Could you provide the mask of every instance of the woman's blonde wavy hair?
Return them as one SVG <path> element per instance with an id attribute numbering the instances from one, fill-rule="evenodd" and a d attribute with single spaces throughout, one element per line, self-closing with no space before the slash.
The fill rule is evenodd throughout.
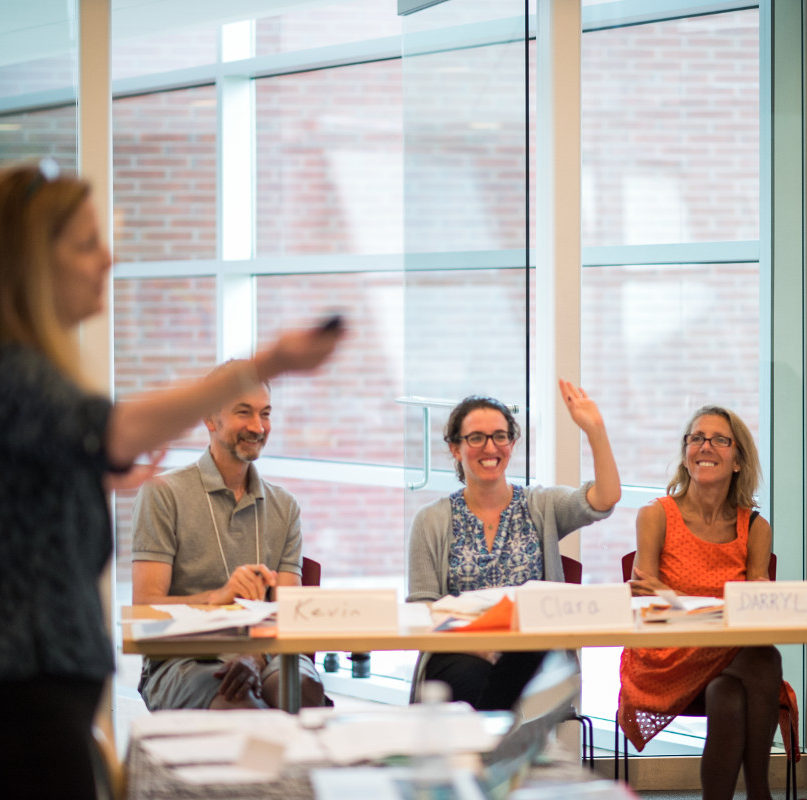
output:
<path id="1" fill-rule="evenodd" d="M 707 405 L 698 409 L 690 418 L 685 428 L 681 441 L 681 458 L 674 476 L 667 486 L 667 494 L 675 498 L 683 497 L 689 489 L 691 478 L 686 466 L 686 445 L 683 437 L 689 433 L 694 422 L 702 416 L 713 415 L 723 417 L 729 424 L 736 447 L 739 471 L 733 474 L 728 494 L 727 501 L 732 508 L 744 507 L 753 508 L 758 505 L 754 496 L 761 481 L 761 468 L 757 449 L 750 431 L 740 417 L 730 410 L 719 406 Z"/>
<path id="2" fill-rule="evenodd" d="M 91 192 L 87 181 L 64 175 L 49 180 L 35 164 L 4 169 L 0 174 L 0 315 L 0 343 L 18 343 L 37 349 L 68 376 L 80 381 L 77 355 L 73 337 L 57 317 L 54 294 L 54 244 L 70 218 Z"/>

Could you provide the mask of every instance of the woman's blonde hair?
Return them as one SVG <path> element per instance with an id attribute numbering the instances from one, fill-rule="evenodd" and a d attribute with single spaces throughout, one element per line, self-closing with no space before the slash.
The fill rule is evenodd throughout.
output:
<path id="1" fill-rule="evenodd" d="M 16 342 L 37 349 L 67 375 L 79 380 L 77 357 L 72 337 L 57 317 L 54 294 L 54 245 L 67 222 L 90 193 L 88 182 L 72 176 L 47 177 L 43 166 L 25 165 L 0 171 L 0 314 L 0 343 Z"/>
<path id="2" fill-rule="evenodd" d="M 740 417 L 730 410 L 719 406 L 706 405 L 698 409 L 689 420 L 684 430 L 681 442 L 681 458 L 674 476 L 667 486 L 667 494 L 675 498 L 680 498 L 687 493 L 691 479 L 686 466 L 686 444 L 684 438 L 698 418 L 708 415 L 720 416 L 728 422 L 736 448 L 739 471 L 733 474 L 728 494 L 727 501 L 732 508 L 744 507 L 753 508 L 758 505 L 754 496 L 761 480 L 761 468 L 757 449 L 750 431 Z"/>

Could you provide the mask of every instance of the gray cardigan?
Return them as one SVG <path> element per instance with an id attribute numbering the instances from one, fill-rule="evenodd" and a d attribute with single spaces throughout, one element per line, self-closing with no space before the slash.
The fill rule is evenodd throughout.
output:
<path id="1" fill-rule="evenodd" d="M 451 505 L 447 496 L 419 509 L 413 521 L 409 545 L 407 602 L 434 601 L 447 594 L 448 562 L 452 534 Z M 541 541 L 544 561 L 544 580 L 564 581 L 559 549 L 559 540 L 581 527 L 608 517 L 613 509 L 598 511 L 591 507 L 586 498 L 586 492 L 594 482 L 588 482 L 577 489 L 566 487 L 529 487 L 525 489 L 529 511 Z"/>

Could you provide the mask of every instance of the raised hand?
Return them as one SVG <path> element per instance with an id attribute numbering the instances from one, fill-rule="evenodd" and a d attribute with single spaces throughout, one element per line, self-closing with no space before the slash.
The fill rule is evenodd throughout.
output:
<path id="1" fill-rule="evenodd" d="M 558 385 L 565 404 L 572 419 L 587 436 L 592 453 L 594 469 L 594 483 L 589 489 L 586 496 L 591 506 L 597 510 L 604 511 L 613 507 L 621 498 L 621 489 L 618 471 L 613 455 L 603 419 L 597 406 L 580 387 L 576 387 L 570 382 L 560 379 Z"/>
<path id="2" fill-rule="evenodd" d="M 574 422 L 587 434 L 599 427 L 604 427 L 603 419 L 596 404 L 581 387 L 576 387 L 566 380 L 560 379 L 558 383 L 561 394 L 568 411 Z"/>
<path id="3" fill-rule="evenodd" d="M 333 352 L 345 332 L 341 325 L 330 327 L 321 325 L 314 328 L 283 333 L 271 347 L 256 354 L 254 361 L 259 377 L 263 379 L 284 372 L 295 372 L 312 370 L 321 365 Z"/>

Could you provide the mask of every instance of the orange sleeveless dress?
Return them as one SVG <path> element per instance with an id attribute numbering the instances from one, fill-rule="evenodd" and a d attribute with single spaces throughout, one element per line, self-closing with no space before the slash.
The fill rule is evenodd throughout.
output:
<path id="1" fill-rule="evenodd" d="M 620 691 L 618 721 L 628 738 L 639 751 L 693 701 L 709 682 L 723 671 L 735 657 L 740 648 L 722 648 L 686 647 L 682 648 L 647 648 L 623 650 L 620 667 L 621 687 Z M 739 508 L 737 513 L 736 539 L 726 543 L 711 543 L 698 538 L 687 527 L 673 497 L 666 496 L 658 500 L 664 509 L 666 518 L 665 542 L 659 560 L 659 578 L 665 584 L 687 595 L 722 597 L 725 581 L 745 581 L 750 508 Z"/>

